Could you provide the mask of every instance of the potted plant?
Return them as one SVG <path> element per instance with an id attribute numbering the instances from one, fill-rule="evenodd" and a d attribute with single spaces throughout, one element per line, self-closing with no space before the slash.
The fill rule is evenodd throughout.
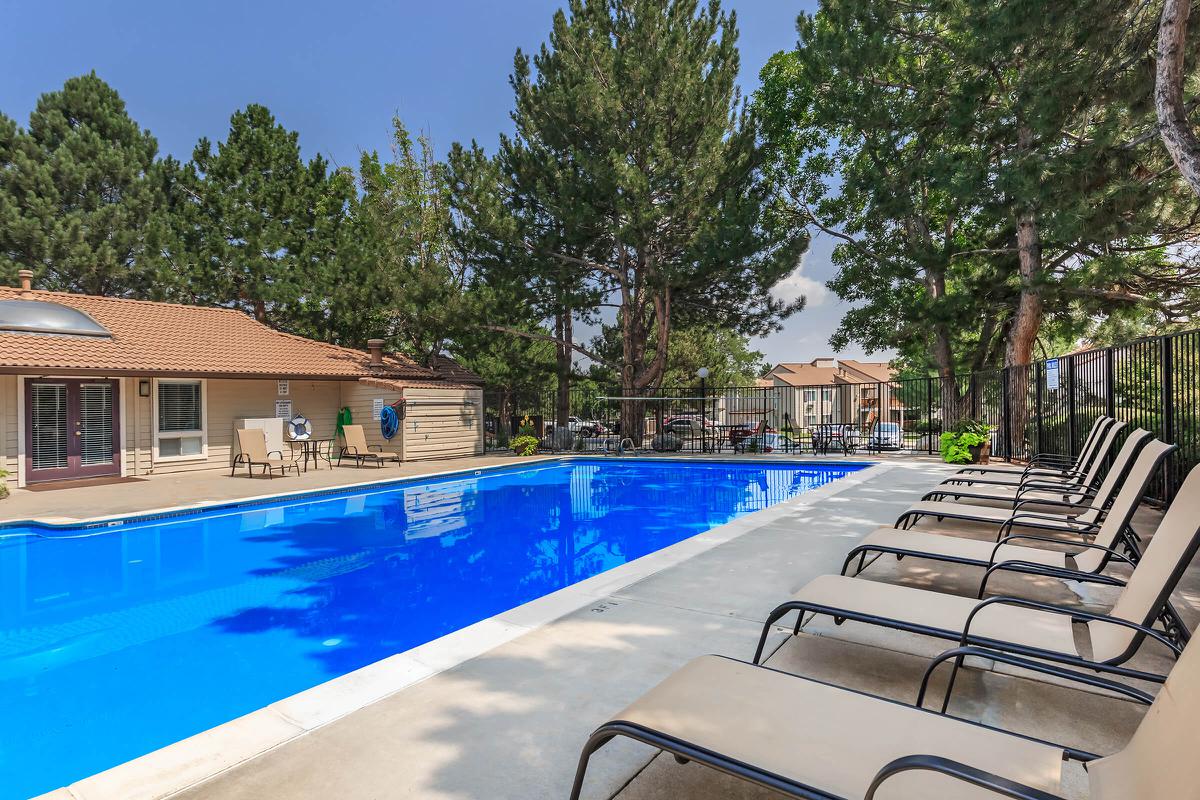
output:
<path id="1" fill-rule="evenodd" d="M 530 456 L 536 454 L 539 445 L 539 441 L 536 436 L 530 435 L 519 435 L 511 440 L 509 444 L 514 453 L 520 456 Z"/>
<path id="2" fill-rule="evenodd" d="M 992 430 L 988 425 L 977 420 L 966 419 L 952 431 L 943 433 L 940 439 L 940 451 L 944 461 L 951 464 L 988 463 L 990 452 L 990 438 Z"/>

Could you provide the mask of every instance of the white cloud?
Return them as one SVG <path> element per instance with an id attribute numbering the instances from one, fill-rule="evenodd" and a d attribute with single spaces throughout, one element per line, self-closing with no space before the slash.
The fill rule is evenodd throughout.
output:
<path id="1" fill-rule="evenodd" d="M 803 274 L 804 266 L 803 258 L 795 270 L 772 288 L 771 293 L 777 299 L 792 303 L 801 296 L 807 297 L 807 307 L 812 308 L 820 305 L 827 299 L 829 292 L 823 283 Z"/>

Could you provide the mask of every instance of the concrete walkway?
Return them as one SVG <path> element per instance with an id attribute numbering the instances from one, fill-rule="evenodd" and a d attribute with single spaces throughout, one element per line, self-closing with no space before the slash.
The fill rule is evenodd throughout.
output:
<path id="1" fill-rule="evenodd" d="M 236 766 L 173 797 L 191 800 L 322 800 L 348 797 L 358 800 L 500 798 L 564 798 L 568 794 L 579 750 L 591 730 L 688 660 L 705 652 L 750 658 L 767 612 L 816 575 L 837 571 L 847 550 L 875 526 L 891 524 L 899 513 L 949 469 L 931 462 L 893 461 L 873 468 L 869 479 L 791 500 L 788 505 L 745 517 L 749 531 L 624 587 L 597 594 L 588 605 Z M 962 681 L 953 713 L 1105 753 L 1122 745 L 1143 712 L 1134 704 L 1002 672 L 974 672 Z M 779 630 L 772 642 L 772 666 L 912 702 L 923 663 L 920 652 L 946 649 L 910 636 L 887 638 L 848 623 L 847 630 L 817 627 L 794 638 Z M 616 740 L 591 760 L 585 797 L 636 800 L 772 797 L 767 793 L 692 764 L 683 766 L 647 747 Z M 864 577 L 920 584 L 935 580 L 929 565 L 910 561 L 873 565 Z M 1200 616 L 1200 579 L 1193 574 L 1178 601 L 1192 623 Z M 1066 594 L 1057 599 L 1102 605 L 1105 598 Z M 1071 774 L 1067 789 L 1076 794 L 1083 776 Z M 1141 519 L 1139 531 L 1153 528 L 1153 516 Z M 501 619 L 520 626 L 519 612 Z M 960 576 L 964 592 L 971 576 Z"/>
<path id="2" fill-rule="evenodd" d="M 808 505 L 801 497 L 786 514 L 728 542 L 596 600 L 592 604 L 237 767 L 178 796 L 190 800 L 315 800 L 327 798 L 561 798 L 567 796 L 580 746 L 594 727 L 695 655 L 712 652 L 749 658 L 768 610 L 814 576 L 838 569 L 846 550 L 874 526 L 887 524 L 946 469 L 933 464 L 896 462 L 877 468 L 874 478 Z M 594 798 L 767 797 L 765 793 L 693 765 L 682 767 L 644 747 L 617 740 L 593 758 L 585 797 Z M 913 700 L 912 657 L 897 648 L 881 649 L 814 636 L 777 635 L 773 665 Z M 1142 712 L 1130 704 L 998 673 L 969 681 L 966 705 L 1000 723 L 1018 719 L 1033 699 L 1059 711 L 1045 715 L 1052 729 L 1071 719 L 1068 712 L 1081 708 L 1105 721 L 1102 737 L 1117 747 Z M 990 700 L 1021 700 L 1010 712 L 996 711 Z"/>
<path id="3" fill-rule="evenodd" d="M 428 474 L 500 466 L 539 459 L 544 457 L 520 458 L 514 455 L 501 454 L 461 458 L 359 467 L 348 465 L 331 468 L 324 464 L 320 468 L 280 477 L 247 476 L 242 470 L 232 477 L 226 469 L 148 475 L 133 481 L 102 485 L 87 485 L 44 491 L 13 489 L 11 495 L 0 502 L 0 522 L 16 520 L 71 521 L 88 518 L 137 514 L 167 508 L 190 507 L 262 496 L 325 489 Z"/>

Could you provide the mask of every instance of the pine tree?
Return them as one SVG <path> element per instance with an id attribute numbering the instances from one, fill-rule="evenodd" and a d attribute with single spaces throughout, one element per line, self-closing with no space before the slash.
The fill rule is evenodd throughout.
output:
<path id="1" fill-rule="evenodd" d="M 511 80 L 516 95 L 515 138 L 502 140 L 498 160 L 509 200 L 542 222 L 543 235 L 509 244 L 579 268 L 580 276 L 610 292 L 622 326 L 620 371 L 623 394 L 630 396 L 661 386 L 672 326 L 691 320 L 732 327 L 743 333 L 764 333 L 801 306 L 775 301 L 768 290 L 796 267 L 807 240 L 802 230 L 765 228 L 763 211 L 770 199 L 769 187 L 761 178 L 754 122 L 740 107 L 735 81 L 738 68 L 735 16 L 722 12 L 716 0 L 700 8 L 695 0 L 571 0 L 568 13 L 556 13 L 549 40 L 532 59 L 518 51 Z M 641 428 L 643 414 L 636 403 L 622 408 L 623 430 L 633 434 Z"/>
<path id="2" fill-rule="evenodd" d="M 193 301 L 238 307 L 275 326 L 335 339 L 328 330 L 321 330 L 327 295 L 341 280 L 337 253 L 353 191 L 352 177 L 342 171 L 331 171 L 319 155 L 306 164 L 301 157 L 297 133 L 284 129 L 264 106 L 252 105 L 232 115 L 229 136 L 214 149 L 208 139 L 200 139 L 191 161 L 178 175 L 175 241 L 178 252 L 175 260 L 185 271 L 179 290 Z"/>
<path id="3" fill-rule="evenodd" d="M 158 201 L 160 182 L 154 177 L 157 140 L 130 118 L 119 94 L 94 73 L 69 79 L 61 90 L 43 95 L 32 112 L 27 130 L 20 130 L 13 121 L 0 114 L 0 271 L 10 282 L 18 269 L 33 268 L 40 284 L 50 289 L 98 294 L 155 296 L 158 284 L 153 266 L 141 258 Z"/>

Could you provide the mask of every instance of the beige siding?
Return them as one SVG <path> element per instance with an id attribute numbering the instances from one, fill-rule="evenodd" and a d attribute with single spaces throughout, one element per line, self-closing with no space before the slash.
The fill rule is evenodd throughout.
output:
<path id="1" fill-rule="evenodd" d="M 19 432 L 17 388 L 19 379 L 13 375 L 2 375 L 0 379 L 0 419 L 3 427 L 0 433 L 0 445 L 3 453 L 0 457 L 0 468 L 8 472 L 5 481 L 11 486 L 16 486 L 19 475 L 19 449 L 18 438 Z"/>
<path id="2" fill-rule="evenodd" d="M 282 397 L 277 394 L 276 380 L 208 379 L 205 384 L 207 460 L 161 461 L 153 464 L 153 471 L 159 473 L 192 471 L 198 469 L 226 468 L 231 464 L 235 420 L 242 418 L 274 417 L 276 399 L 291 399 L 294 414 L 303 414 L 312 420 L 315 438 L 329 438 L 333 436 L 340 397 L 340 383 L 333 381 L 290 381 L 289 394 Z M 151 438 L 154 421 L 147 418 L 147 439 Z M 153 416 L 148 403 L 145 416 Z"/>
<path id="3" fill-rule="evenodd" d="M 276 380 L 208 379 L 205 384 L 207 458 L 195 460 L 157 462 L 153 460 L 155 423 L 153 397 L 139 397 L 139 382 L 150 378 L 127 377 L 119 381 L 124 404 L 122 436 L 125 474 L 131 476 L 228 468 L 234 439 L 234 421 L 242 417 L 274 417 L 276 399 L 292 399 L 293 411 L 312 420 L 316 438 L 333 438 L 340 407 L 349 405 L 354 421 L 363 425 L 369 443 L 400 454 L 404 460 L 436 459 L 479 454 L 483 451 L 480 390 L 424 389 L 387 390 L 349 381 L 291 381 L 287 398 L 278 397 Z M 8 472 L 7 482 L 16 485 L 19 464 L 18 377 L 0 375 L 0 467 Z M 382 438 L 377 420 L 371 416 L 376 397 L 389 404 L 403 398 L 409 402 L 402 430 L 389 442 Z"/>
<path id="4" fill-rule="evenodd" d="M 378 421 L 373 415 L 373 403 L 375 399 L 382 399 L 385 404 L 392 404 L 402 397 L 400 390 L 391 390 L 370 386 L 356 382 L 347 382 L 342 384 L 341 405 L 350 408 L 353 424 L 362 425 L 368 446 L 378 445 L 385 451 L 403 454 L 403 426 L 396 436 L 390 442 L 382 437 Z M 338 445 L 344 444 L 339 440 Z"/>
<path id="5" fill-rule="evenodd" d="M 483 433 L 481 421 L 481 390 L 423 389 L 407 388 L 404 393 L 407 405 L 403 439 L 404 445 L 403 456 L 406 461 L 476 455 L 483 453 Z"/>

